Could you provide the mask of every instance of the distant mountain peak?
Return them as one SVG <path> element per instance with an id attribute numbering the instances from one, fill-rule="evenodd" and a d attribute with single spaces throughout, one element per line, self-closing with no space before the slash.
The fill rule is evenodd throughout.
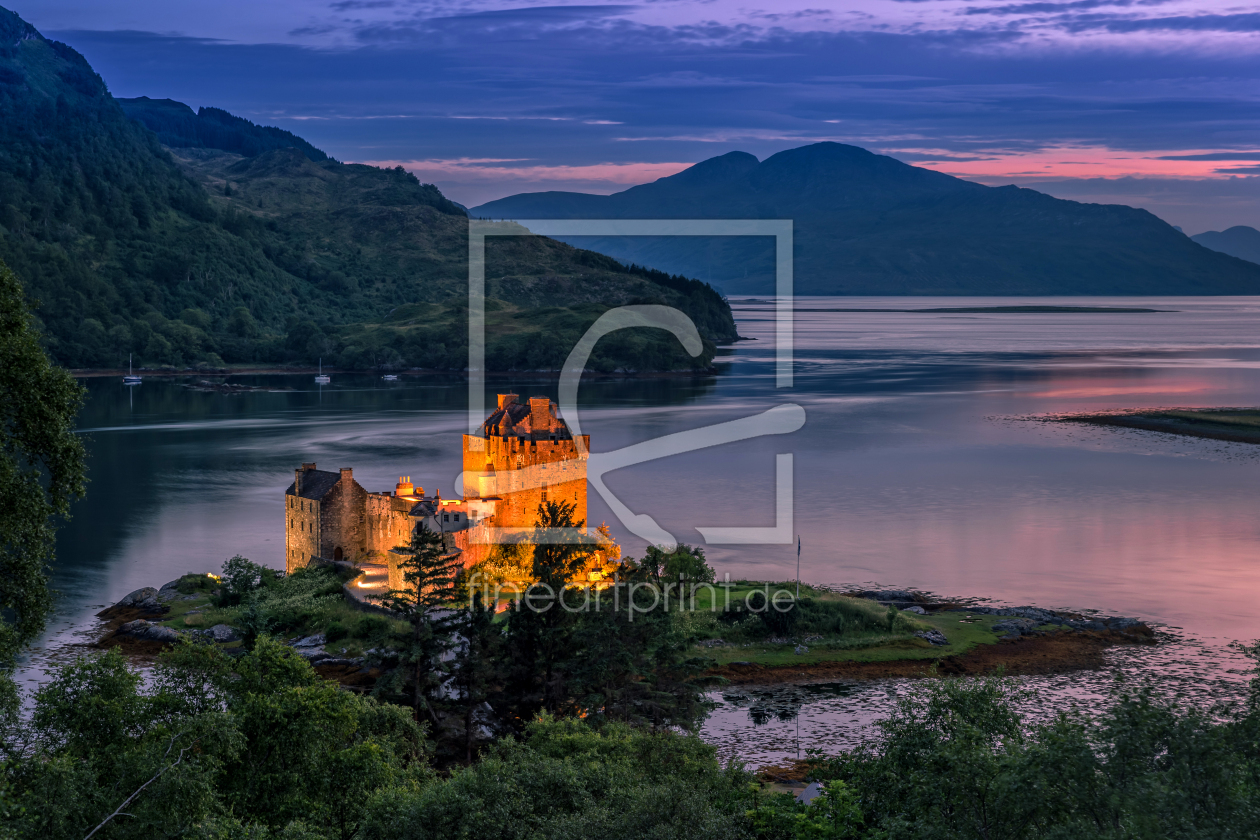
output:
<path id="1" fill-rule="evenodd" d="M 1246 225 L 1237 225 L 1222 231 L 1208 231 L 1191 237 L 1194 241 L 1207 248 L 1251 262 L 1260 264 L 1260 230 Z"/>
<path id="2" fill-rule="evenodd" d="M 660 180 L 667 180 L 677 184 L 694 185 L 729 182 L 746 175 L 758 166 L 760 162 L 757 157 L 747 152 L 734 151 L 722 155 L 707 159 L 684 170 Z"/>
<path id="3" fill-rule="evenodd" d="M 595 218 L 790 219 L 795 229 L 794 275 L 799 294 L 1032 295 L 1109 294 L 1260 294 L 1260 269 L 1243 261 L 1202 248 L 1147 211 L 1121 205 L 1084 204 L 1013 186 L 993 188 L 843 143 L 821 142 L 779 152 L 759 162 L 750 154 L 730 153 L 706 160 L 678 174 L 606 196 L 573 193 L 516 195 L 472 208 L 472 215 L 493 218 Z M 701 278 L 729 293 L 765 294 L 776 288 L 774 249 L 751 238 L 607 237 L 582 239 L 582 244 L 625 261 Z"/>

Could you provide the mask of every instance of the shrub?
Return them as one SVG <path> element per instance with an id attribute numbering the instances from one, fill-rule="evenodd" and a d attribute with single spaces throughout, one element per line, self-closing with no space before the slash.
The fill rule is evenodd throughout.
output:
<path id="1" fill-rule="evenodd" d="M 325 637 L 328 642 L 334 642 L 349 636 L 349 630 L 339 621 L 334 621 L 329 624 L 325 630 Z"/>
<path id="2" fill-rule="evenodd" d="M 353 637 L 361 639 L 380 638 L 390 632 L 390 623 L 385 617 L 376 615 L 365 615 L 359 621 L 353 631 Z"/>
<path id="3" fill-rule="evenodd" d="M 268 581 L 274 580 L 274 572 L 239 555 L 235 555 L 225 562 L 222 567 L 220 605 L 227 606 L 240 603 L 248 595 Z"/>

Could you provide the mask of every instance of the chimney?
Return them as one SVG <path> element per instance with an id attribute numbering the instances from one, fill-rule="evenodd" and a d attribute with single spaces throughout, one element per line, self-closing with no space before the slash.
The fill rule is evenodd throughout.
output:
<path id="1" fill-rule="evenodd" d="M 517 400 L 517 395 L 510 393 L 508 394 L 499 394 L 498 397 L 497 408 L 502 409 L 508 405 L 515 403 Z"/>
<path id="2" fill-rule="evenodd" d="M 395 495 L 401 497 L 414 495 L 415 489 L 409 476 L 400 477 L 395 490 Z"/>
<path id="3" fill-rule="evenodd" d="M 340 468 L 340 480 L 344 482 L 352 481 L 352 468 Z"/>
<path id="4" fill-rule="evenodd" d="M 536 434 L 546 434 L 550 428 L 550 400 L 546 397 L 531 397 L 529 401 L 532 431 Z"/>
<path id="5" fill-rule="evenodd" d="M 303 472 L 308 470 L 313 471 L 317 469 L 317 463 L 311 462 L 309 463 L 303 463 L 302 468 Z"/>
<path id="6" fill-rule="evenodd" d="M 295 470 L 294 491 L 294 495 L 300 495 L 300 486 L 302 475 L 304 470 L 300 468 Z"/>

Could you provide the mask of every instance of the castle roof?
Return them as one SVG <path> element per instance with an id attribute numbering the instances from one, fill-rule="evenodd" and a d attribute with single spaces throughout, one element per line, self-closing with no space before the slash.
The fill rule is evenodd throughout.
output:
<path id="1" fill-rule="evenodd" d="M 546 398 L 532 397 L 528 403 L 517 402 L 514 395 L 505 395 L 508 399 L 500 399 L 501 405 L 491 413 L 479 428 L 477 434 L 482 437 L 504 437 L 541 438 L 553 435 L 567 437 L 571 434 L 565 421 L 558 417 L 557 405 Z"/>
<path id="2" fill-rule="evenodd" d="M 314 500 L 322 500 L 341 479 L 341 473 L 317 470 L 302 470 L 300 493 L 295 493 L 295 484 L 290 484 L 286 491 L 286 495 L 296 495 L 302 498 Z"/>

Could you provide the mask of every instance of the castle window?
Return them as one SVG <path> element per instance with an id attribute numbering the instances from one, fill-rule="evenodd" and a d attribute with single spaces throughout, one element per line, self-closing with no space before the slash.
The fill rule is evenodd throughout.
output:
<path id="1" fill-rule="evenodd" d="M 450 517 L 449 514 L 443 514 L 443 521 L 450 521 Z"/>
<path id="2" fill-rule="evenodd" d="M 454 515 L 454 519 L 455 523 L 460 521 L 460 516 L 457 512 Z"/>

